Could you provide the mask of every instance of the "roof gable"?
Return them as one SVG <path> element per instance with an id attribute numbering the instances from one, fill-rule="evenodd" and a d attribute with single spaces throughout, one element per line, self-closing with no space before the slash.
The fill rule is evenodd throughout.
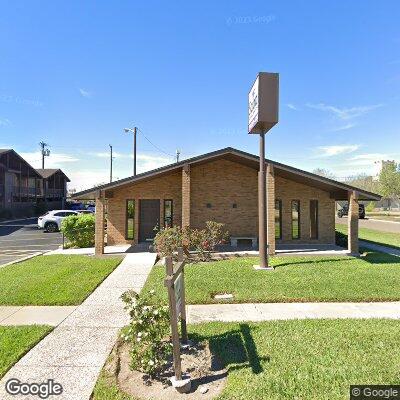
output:
<path id="1" fill-rule="evenodd" d="M 215 151 L 211 152 L 162 167 L 133 176 L 76 193 L 72 198 L 88 198 L 87 195 L 94 195 L 100 190 L 108 190 L 147 179 L 176 170 L 187 164 L 192 165 L 209 162 L 216 159 L 225 157 L 234 161 L 245 164 L 254 168 L 258 168 L 259 162 L 259 156 L 230 147 Z M 266 158 L 266 162 L 272 164 L 279 175 L 311 186 L 315 186 L 331 193 L 332 197 L 338 200 L 347 195 L 348 191 L 356 191 L 360 194 L 362 199 L 371 200 L 378 200 L 382 197 L 377 194 L 365 191 L 355 187 L 299 169 Z"/>

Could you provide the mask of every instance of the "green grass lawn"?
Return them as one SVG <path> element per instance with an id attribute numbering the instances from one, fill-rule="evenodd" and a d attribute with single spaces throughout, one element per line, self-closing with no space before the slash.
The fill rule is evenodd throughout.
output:
<path id="1" fill-rule="evenodd" d="M 274 271 L 255 271 L 252 266 L 257 263 L 257 258 L 237 258 L 221 261 L 188 265 L 185 269 L 186 300 L 188 304 L 202 304 L 219 302 L 213 299 L 213 295 L 217 293 L 231 293 L 235 296 L 233 301 L 238 303 L 259 302 L 279 302 L 356 301 L 381 301 L 400 300 L 400 258 L 377 252 L 368 252 L 365 257 L 359 258 L 337 256 L 333 257 L 272 257 L 270 260 L 275 269 Z M 163 282 L 165 275 L 165 268 L 161 266 L 155 266 L 152 270 L 145 285 L 143 291 L 154 289 L 158 298 L 167 301 L 167 292 Z"/>
<path id="2" fill-rule="evenodd" d="M 29 350 L 35 345 L 46 335 L 53 329 L 51 327 L 34 325 L 35 326 L 20 326 L 16 327 L 12 326 L 0 326 L 0 378 Z"/>
<path id="3" fill-rule="evenodd" d="M 266 400 L 297 399 L 305 400 L 316 399 L 344 400 L 349 398 L 349 385 L 354 384 L 400 384 L 400 353 L 393 350 L 400 347 L 399 321 L 387 320 L 310 320 L 272 321 L 260 323 L 210 323 L 189 326 L 189 334 L 195 341 L 208 341 L 212 353 L 218 357 L 228 372 L 226 386 L 218 400 Z M 123 394 L 115 387 L 108 386 L 103 373 L 94 390 L 94 400 L 131 399 Z"/>
<path id="4" fill-rule="evenodd" d="M 0 269 L 0 305 L 79 305 L 121 262 L 121 257 L 109 257 L 101 258 L 73 255 L 53 255 L 51 256 L 41 256 L 16 264 L 11 265 Z"/>
<path id="5" fill-rule="evenodd" d="M 359 239 L 368 241 L 379 244 L 397 248 L 400 248 L 400 233 L 383 232 L 381 231 L 365 228 L 359 227 Z M 348 229 L 346 224 L 336 224 L 336 230 L 342 233 L 347 235 L 347 229 Z"/>

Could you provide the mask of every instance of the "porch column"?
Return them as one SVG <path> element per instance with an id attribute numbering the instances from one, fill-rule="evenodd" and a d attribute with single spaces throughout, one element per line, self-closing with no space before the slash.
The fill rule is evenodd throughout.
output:
<path id="1" fill-rule="evenodd" d="M 100 193 L 96 196 L 95 205 L 95 255 L 99 255 L 104 254 L 104 247 L 105 225 L 105 200 L 102 194 Z"/>
<path id="2" fill-rule="evenodd" d="M 274 168 L 272 164 L 268 163 L 267 165 L 266 176 L 267 203 L 267 231 L 268 253 L 270 255 L 275 255 L 275 179 Z"/>
<path id="3" fill-rule="evenodd" d="M 182 169 L 182 228 L 190 226 L 190 179 L 191 181 L 190 174 L 190 164 L 185 164 Z"/>
<path id="4" fill-rule="evenodd" d="M 348 194 L 349 209 L 348 214 L 348 249 L 351 255 L 359 255 L 358 229 L 359 227 L 359 211 L 358 196 L 358 192 L 354 191 L 350 191 Z"/>

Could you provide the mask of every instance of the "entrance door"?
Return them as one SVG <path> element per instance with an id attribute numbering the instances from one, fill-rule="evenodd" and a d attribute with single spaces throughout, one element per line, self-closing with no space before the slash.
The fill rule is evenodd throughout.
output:
<path id="1" fill-rule="evenodd" d="M 154 238 L 157 232 L 153 228 L 158 227 L 159 229 L 160 207 L 160 200 L 153 200 L 142 199 L 140 202 L 139 237 L 139 241 L 143 242 Z"/>

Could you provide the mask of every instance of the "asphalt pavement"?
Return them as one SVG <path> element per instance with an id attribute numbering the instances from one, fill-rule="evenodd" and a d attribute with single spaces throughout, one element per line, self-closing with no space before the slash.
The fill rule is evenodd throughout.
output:
<path id="1" fill-rule="evenodd" d="M 37 224 L 37 218 L 30 218 L 0 223 L 0 266 L 12 261 L 20 259 L 39 252 L 44 252 L 57 249 L 62 243 L 62 237 L 61 233 L 46 233 L 38 229 Z"/>
<path id="2" fill-rule="evenodd" d="M 359 227 L 366 228 L 384 232 L 399 233 L 400 235 L 400 222 L 387 221 L 367 218 L 363 219 L 359 219 Z M 347 216 L 340 218 L 336 217 L 336 223 L 343 224 L 347 224 L 348 222 Z"/>

